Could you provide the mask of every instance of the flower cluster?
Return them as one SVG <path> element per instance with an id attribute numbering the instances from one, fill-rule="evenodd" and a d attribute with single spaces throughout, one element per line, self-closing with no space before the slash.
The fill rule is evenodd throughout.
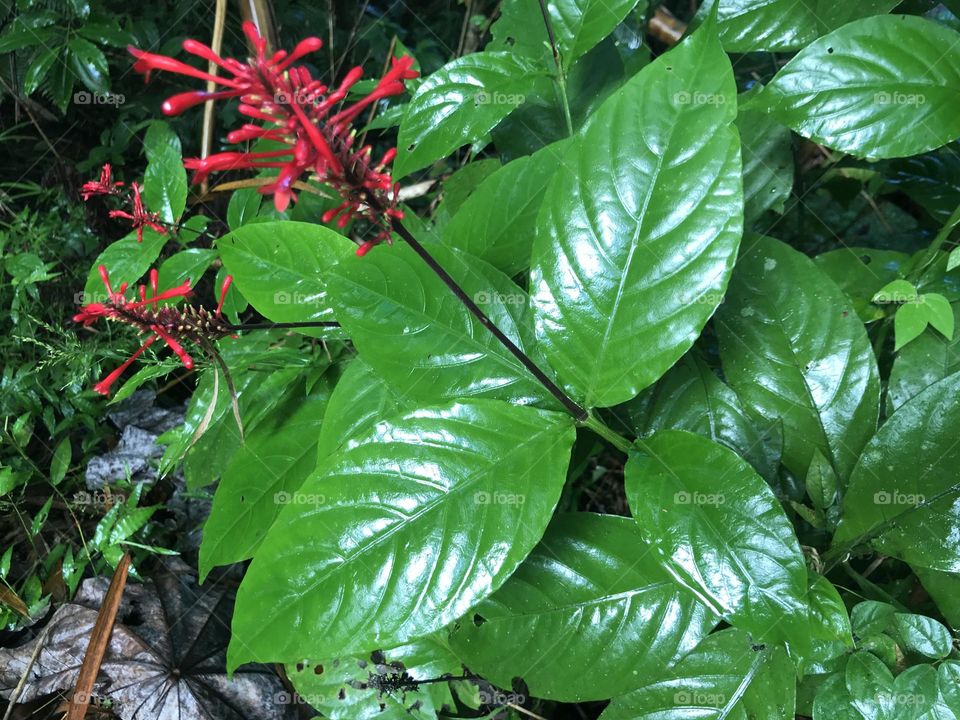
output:
<path id="1" fill-rule="evenodd" d="M 129 203 L 130 211 L 119 209 L 109 211 L 109 217 L 129 220 L 133 229 L 137 231 L 137 241 L 142 243 L 144 227 L 149 227 L 156 232 L 162 235 L 166 234 L 166 230 L 161 223 L 158 213 L 149 212 L 144 208 L 141 196 L 141 186 L 135 182 L 130 184 L 130 194 L 124 199 Z M 102 169 L 99 180 L 88 181 L 81 187 L 80 194 L 85 202 L 96 196 L 110 196 L 123 197 L 122 187 L 124 183 L 112 180 L 112 170 L 110 164 L 105 164 Z"/>
<path id="2" fill-rule="evenodd" d="M 265 140 L 287 146 L 279 150 L 223 152 L 185 161 L 185 167 L 195 171 L 194 182 L 201 182 L 213 172 L 242 169 L 279 168 L 275 181 L 261 188 L 261 193 L 273 195 L 276 208 L 282 212 L 295 197 L 295 182 L 312 173 L 339 193 L 343 202 L 323 216 L 324 223 L 335 219 L 342 228 L 355 216 L 364 217 L 379 229 L 375 238 L 358 248 L 359 255 L 381 241 L 389 241 L 391 219 L 403 217 L 398 207 L 397 188 L 386 168 L 397 154 L 393 148 L 378 161 L 372 162 L 370 145 L 354 148 L 356 133 L 351 124 L 364 109 L 383 98 L 404 92 L 404 81 L 418 76 L 411 57 L 393 58 L 391 68 L 369 94 L 352 104 L 341 106 L 349 91 L 362 77 L 361 67 L 352 68 L 335 89 L 313 78 L 309 70 L 296 61 L 322 47 L 322 41 L 314 36 L 303 40 L 291 52 L 281 51 L 268 55 L 265 42 L 252 22 L 245 22 L 242 29 L 257 53 L 245 62 L 219 56 L 208 46 L 189 38 L 182 44 L 185 51 L 222 69 L 223 75 L 214 75 L 170 57 L 129 47 L 136 60 L 134 68 L 148 77 L 153 70 L 171 72 L 217 84 L 215 91 L 197 90 L 174 95 L 163 103 L 163 113 L 173 116 L 209 100 L 239 98 L 239 112 L 256 123 L 248 123 L 228 134 L 228 142 L 237 144 Z"/>
<path id="3" fill-rule="evenodd" d="M 135 327 L 141 332 L 150 334 L 146 342 L 122 364 L 93 387 L 96 392 L 107 396 L 112 386 L 135 360 L 158 339 L 163 340 L 188 370 L 194 367 L 193 359 L 181 344 L 186 341 L 206 348 L 213 341 L 231 334 L 233 327 L 221 316 L 223 303 L 232 280 L 231 276 L 226 277 L 221 288 L 220 301 L 214 314 L 201 307 L 186 306 L 182 308 L 168 305 L 159 308 L 159 302 L 175 298 L 187 298 L 191 292 L 189 280 L 176 287 L 160 292 L 158 272 L 154 269 L 150 272 L 150 297 L 145 286 L 139 286 L 139 300 L 131 300 L 126 297 L 127 284 L 123 283 L 116 292 L 111 286 L 106 268 L 102 264 L 98 269 L 107 293 L 107 300 L 102 303 L 97 302 L 85 304 L 73 319 L 87 327 L 102 318 L 123 322 Z"/>

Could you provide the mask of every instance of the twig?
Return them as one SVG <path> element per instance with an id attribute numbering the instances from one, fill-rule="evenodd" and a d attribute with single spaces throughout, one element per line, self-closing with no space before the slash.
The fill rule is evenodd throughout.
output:
<path id="1" fill-rule="evenodd" d="M 650 19 L 648 25 L 648 31 L 655 38 L 667 46 L 672 46 L 678 43 L 682 38 L 687 29 L 687 25 L 673 15 L 669 10 L 660 5 L 656 10 L 654 14 Z"/>
<path id="2" fill-rule="evenodd" d="M 66 720 L 82 720 L 90 703 L 92 689 L 107 649 L 126 582 L 130 561 L 129 552 L 125 552 L 116 569 L 96 619 L 70 702 Z"/>
<path id="3" fill-rule="evenodd" d="M 557 44 L 548 8 L 547 9 L 546 0 L 539 0 L 539 4 L 557 71 L 556 81 L 558 90 L 561 97 L 561 102 L 568 133 L 571 137 L 574 133 L 572 120 L 566 88 L 566 81 L 563 63 Z"/>
<path id="4" fill-rule="evenodd" d="M 204 105 L 201 144 L 201 158 L 206 158 L 210 155 L 214 132 L 214 100 L 208 100 Z M 213 31 L 210 47 L 217 56 L 221 54 L 227 6 L 227 0 L 216 0 L 216 5 Z M 208 73 L 215 76 L 219 74 L 219 67 L 215 62 L 208 61 Z M 209 181 L 205 177 L 200 186 L 201 194 L 206 194 L 209 186 Z M 207 80 L 207 93 L 212 93 L 216 88 L 216 83 L 212 80 Z"/>

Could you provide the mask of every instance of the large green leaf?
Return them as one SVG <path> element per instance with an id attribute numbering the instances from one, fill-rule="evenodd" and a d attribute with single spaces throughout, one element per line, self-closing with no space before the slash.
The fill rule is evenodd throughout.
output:
<path id="1" fill-rule="evenodd" d="M 878 551 L 920 566 L 948 572 L 960 572 L 960 506 L 957 499 L 960 494 L 960 445 L 957 441 L 957 429 L 960 425 L 960 376 L 960 372 L 937 382 L 901 406 L 884 424 L 864 450 L 851 478 L 834 544 L 838 546 L 867 541 Z"/>
<path id="2" fill-rule="evenodd" d="M 451 635 L 452 648 L 469 668 L 502 687 L 510 687 L 514 678 L 521 678 L 533 696 L 571 702 L 608 698 L 642 685 L 652 672 L 658 672 L 692 650 L 716 623 L 716 617 L 670 577 L 647 547 L 634 520 L 620 517 L 578 513 L 559 516 L 538 546 L 499 591 L 478 606 Z"/>
<path id="3" fill-rule="evenodd" d="M 138 243 L 135 231 L 107 246 L 96 259 L 89 273 L 82 298 L 76 298 L 80 303 L 104 302 L 108 299 L 106 290 L 97 269 L 101 264 L 107 269 L 112 287 L 117 292 L 123 283 L 132 285 L 148 271 L 159 255 L 166 242 L 166 237 L 146 228 L 143 235 L 143 241 Z"/>
<path id="4" fill-rule="evenodd" d="M 627 408 L 634 430 L 641 437 L 666 428 L 685 430 L 707 437 L 732 449 L 749 461 L 760 474 L 770 480 L 775 478 L 779 462 L 778 448 L 769 436 L 779 436 L 779 422 L 770 423 L 763 433 L 747 414 L 735 392 L 721 380 L 699 355 L 694 350 L 687 355 L 653 386 L 628 404 Z"/>
<path id="5" fill-rule="evenodd" d="M 747 633 L 736 629 L 727 629 L 709 636 L 693 651 L 672 668 L 662 667 L 641 678 L 643 686 L 628 694 L 614 699 L 600 717 L 604 720 L 794 720 L 796 676 L 790 659 L 781 647 L 756 645 Z"/>
<path id="6" fill-rule="evenodd" d="M 628 503 L 645 539 L 651 544 L 670 573 L 730 623 L 752 633 L 759 640 L 788 641 L 801 650 L 808 641 L 807 570 L 794 530 L 771 490 L 749 465 L 732 451 L 708 439 L 682 430 L 664 430 L 637 444 L 641 451 L 631 454 L 625 470 Z"/>
<path id="7" fill-rule="evenodd" d="M 411 100 L 400 126 L 397 144 L 398 156 L 394 165 L 395 176 L 399 178 L 449 154 L 463 145 L 477 141 L 524 101 L 524 94 L 537 76 L 546 72 L 539 65 L 511 52 L 479 52 L 453 60 L 422 82 Z"/>
<path id="8" fill-rule="evenodd" d="M 511 277 L 528 268 L 536 230 L 537 216 L 547 187 L 558 165 L 566 161 L 568 141 L 560 141 L 538 151 L 531 156 L 512 161 L 484 180 L 462 205 L 444 229 L 443 236 L 446 245 L 464 250 L 490 263 Z"/>
<path id="9" fill-rule="evenodd" d="M 179 220 L 185 209 L 188 192 L 187 176 L 180 153 L 172 150 L 157 155 L 148 162 L 144 175 L 143 192 L 143 199 L 147 209 L 159 213 L 160 219 L 169 224 L 174 224 Z"/>
<path id="10" fill-rule="evenodd" d="M 887 16 L 858 19 L 811 44 L 790 61 L 749 105 L 768 112 L 801 135 L 832 148 L 862 157 L 879 158 L 904 157 L 934 149 L 960 137 L 960 113 L 955 112 L 956 98 L 960 90 L 960 34 L 936 22 L 913 16 Z"/>
<path id="11" fill-rule="evenodd" d="M 847 478 L 861 450 L 876 428 L 879 409 L 879 375 L 875 357 L 864 327 L 844 295 L 810 259 L 779 241 L 768 238 L 751 238 L 737 265 L 727 298 L 716 320 L 725 375 L 747 406 L 768 419 L 782 418 L 784 433 L 783 463 L 796 477 L 805 477 L 816 449 L 828 459 L 842 481 Z"/>
<path id="12" fill-rule="evenodd" d="M 858 0 L 854 2 L 836 2 L 832 0 L 704 0 L 697 18 L 704 18 L 719 1 L 719 29 L 724 48 L 730 52 L 749 52 L 761 50 L 778 51 L 798 50 L 815 39 L 821 34 L 837 28 L 855 19 L 890 12 L 901 0 Z"/>
<path id="13" fill-rule="evenodd" d="M 637 4 L 639 0 L 548 0 L 546 4 L 558 49 L 567 68 L 578 58 L 594 47 L 598 42 L 611 33 Z M 548 40 L 545 22 L 538 2 L 526 0 L 504 0 L 501 6 L 501 15 L 491 29 L 493 39 L 490 46 L 500 49 L 511 50 L 543 58 Z"/>
<path id="14" fill-rule="evenodd" d="M 276 322 L 322 322 L 335 320 L 327 290 L 327 277 L 330 270 L 337 262 L 354 255 L 355 245 L 340 234 L 320 225 L 289 221 L 251 223 L 239 228 L 220 239 L 217 245 L 226 268 L 233 276 L 237 287 L 254 308 L 269 320 Z M 301 329 L 302 333 L 319 336 L 330 333 L 321 329 Z"/>
<path id="15" fill-rule="evenodd" d="M 544 400 L 545 391 L 529 373 L 465 307 L 407 244 L 380 247 L 362 258 L 348 258 L 329 273 L 329 286 L 338 317 L 363 358 L 386 380 L 411 397 L 425 400 L 484 395 L 527 404 Z M 526 295 L 506 277 L 482 261 L 458 251 L 432 244 L 428 250 L 506 335 L 523 348 L 520 325 Z"/>
<path id="16" fill-rule="evenodd" d="M 287 504 L 255 555 L 238 593 L 228 663 L 231 669 L 248 660 L 294 662 L 304 657 L 337 657 L 395 645 L 435 631 L 461 616 L 502 585 L 541 538 L 564 484 L 575 429 L 566 415 L 489 400 L 471 400 L 416 410 L 380 423 L 320 463 L 298 492 L 317 499 L 317 504 Z"/>
<path id="17" fill-rule="evenodd" d="M 298 395 L 289 399 L 247 435 L 223 473 L 215 494 L 210 515 L 204 524 L 199 560 L 201 582 L 212 567 L 238 562 L 251 557 L 285 504 L 313 501 L 299 494 L 297 490 L 316 465 L 319 430 L 330 391 L 328 387 L 321 385 L 309 396 Z"/>
<path id="18" fill-rule="evenodd" d="M 730 63 L 709 26 L 705 27 L 640 72 L 603 104 L 573 141 L 568 160 L 556 173 L 541 207 L 530 288 L 538 333 L 550 362 L 567 385 L 590 406 L 607 406 L 628 400 L 663 374 L 691 345 L 720 301 L 731 271 L 742 230 L 742 184 L 738 135 L 732 124 L 736 114 L 735 86 Z"/>

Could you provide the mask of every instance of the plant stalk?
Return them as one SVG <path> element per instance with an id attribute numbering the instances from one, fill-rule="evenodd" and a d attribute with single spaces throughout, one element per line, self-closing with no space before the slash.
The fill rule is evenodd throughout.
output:
<path id="1" fill-rule="evenodd" d="M 557 45 L 552 23 L 545 0 L 539 0 L 540 7 L 557 72 L 556 79 L 568 135 L 572 136 L 574 132 L 566 86 L 566 79 L 562 59 Z"/>

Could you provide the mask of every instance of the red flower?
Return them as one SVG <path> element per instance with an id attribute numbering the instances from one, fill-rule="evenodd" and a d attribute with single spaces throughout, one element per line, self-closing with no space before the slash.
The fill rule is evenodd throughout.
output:
<path id="1" fill-rule="evenodd" d="M 364 248 L 390 239 L 390 219 L 403 217 L 397 206 L 397 189 L 386 167 L 395 158 L 396 150 L 389 150 L 376 164 L 371 159 L 371 146 L 354 149 L 355 133 L 350 124 L 364 109 L 380 99 L 403 93 L 405 80 L 418 76 L 411 57 L 393 58 L 391 68 L 369 94 L 354 103 L 338 108 L 352 86 L 362 78 L 362 68 L 354 67 L 334 90 L 313 78 L 307 68 L 294 62 L 322 47 L 322 41 L 315 37 L 304 39 L 289 53 L 282 51 L 266 56 L 266 44 L 250 21 L 242 26 L 257 55 L 244 63 L 232 58 L 221 58 L 207 46 L 191 39 L 183 42 L 184 51 L 219 66 L 225 73 L 217 77 L 172 58 L 129 47 L 136 60 L 134 68 L 148 77 L 152 70 L 168 71 L 215 83 L 220 89 L 210 92 L 200 90 L 176 94 L 163 103 L 163 113 L 173 116 L 205 101 L 239 97 L 239 113 L 261 124 L 248 123 L 228 134 L 228 141 L 236 144 L 265 139 L 286 144 L 288 149 L 263 152 L 227 152 L 186 160 L 184 165 L 195 172 L 193 182 L 202 182 L 212 172 L 242 169 L 279 168 L 275 181 L 261 188 L 261 193 L 273 195 L 276 208 L 282 211 L 295 199 L 294 182 L 311 173 L 340 193 L 343 203 L 323 216 L 324 223 L 336 218 L 341 229 L 355 216 L 364 217 L 380 229 L 375 239 L 361 246 L 358 252 L 365 252 Z"/>
<path id="2" fill-rule="evenodd" d="M 152 213 L 145 210 L 141 196 L 141 187 L 135 182 L 130 185 L 132 192 L 132 213 L 122 210 L 113 210 L 108 213 L 110 218 L 122 218 L 130 220 L 133 228 L 137 230 L 137 242 L 142 242 L 144 227 L 149 227 L 163 236 L 167 231 L 160 223 L 159 213 Z"/>
<path id="3" fill-rule="evenodd" d="M 110 164 L 105 164 L 102 169 L 99 180 L 89 181 L 84 184 L 81 188 L 80 193 L 83 200 L 88 201 L 92 196 L 109 195 L 115 195 L 119 193 L 118 188 L 123 186 L 123 182 L 116 182 L 112 181 Z"/>
<path id="4" fill-rule="evenodd" d="M 107 269 L 101 264 L 98 269 L 107 292 L 107 300 L 103 303 L 88 303 L 72 318 L 87 327 L 102 318 L 127 323 L 150 335 L 143 345 L 115 370 L 94 386 L 96 392 L 107 396 L 112 386 L 135 360 L 158 339 L 162 339 L 188 369 L 192 369 L 195 363 L 181 343 L 188 341 L 203 347 L 215 340 L 230 334 L 233 328 L 221 317 L 222 304 L 233 278 L 227 276 L 221 289 L 221 298 L 215 313 L 211 315 L 206 309 L 188 306 L 184 308 L 170 306 L 158 307 L 159 301 L 190 295 L 190 281 L 158 293 L 159 274 L 154 268 L 150 273 L 151 296 L 147 297 L 147 288 L 143 284 L 139 288 L 140 300 L 130 300 L 125 295 L 128 286 L 124 282 L 116 292 L 110 285 Z"/>

